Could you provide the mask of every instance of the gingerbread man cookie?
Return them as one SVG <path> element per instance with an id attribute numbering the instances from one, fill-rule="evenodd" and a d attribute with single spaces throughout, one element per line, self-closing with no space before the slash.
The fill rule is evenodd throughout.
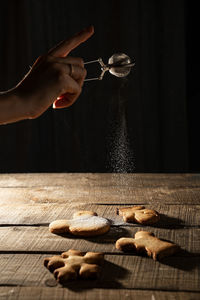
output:
<path id="1" fill-rule="evenodd" d="M 99 274 L 101 270 L 101 266 L 104 260 L 104 254 L 102 253 L 87 252 L 85 255 L 81 252 L 76 250 L 69 250 L 63 253 L 59 256 L 54 256 L 49 258 L 45 258 L 44 263 L 45 267 L 47 267 L 54 275 L 54 276 L 59 283 L 63 284 L 70 280 L 75 280 L 73 279 L 82 278 L 84 279 L 89 278 L 96 278 Z"/>
<path id="2" fill-rule="evenodd" d="M 140 224 L 144 224 L 146 225 L 156 223 L 159 219 L 160 218 L 158 212 L 154 211 L 156 210 L 147 209 L 146 210 L 144 206 L 132 206 L 134 207 L 118 208 L 117 210 L 117 214 L 123 217 L 123 220 L 126 222 L 135 222 Z"/>
<path id="3" fill-rule="evenodd" d="M 49 228 L 50 232 L 58 234 L 66 233 L 70 233 L 77 236 L 96 236 L 101 235 L 109 231 L 110 227 L 110 223 L 107 219 L 97 216 L 96 212 L 88 211 L 79 211 L 75 213 L 74 212 L 73 218 L 70 220 L 58 220 L 54 221 L 49 224 Z"/>
<path id="4" fill-rule="evenodd" d="M 179 246 L 173 243 L 160 240 L 159 238 L 155 237 L 153 233 L 144 231 L 140 231 L 135 234 L 135 238 L 121 238 L 116 241 L 116 247 L 117 249 L 125 252 L 129 252 L 144 253 L 155 260 L 158 260 L 163 258 L 164 257 L 173 255 L 175 253 L 180 250 Z"/>

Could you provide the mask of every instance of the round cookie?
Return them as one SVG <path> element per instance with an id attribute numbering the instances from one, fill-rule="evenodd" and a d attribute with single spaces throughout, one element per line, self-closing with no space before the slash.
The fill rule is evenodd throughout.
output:
<path id="1" fill-rule="evenodd" d="M 49 224 L 49 228 L 50 232 L 58 234 L 66 233 L 70 233 L 77 236 L 96 236 L 101 235 L 109 231 L 110 227 L 110 222 L 106 219 L 98 216 L 95 212 L 87 211 L 79 211 L 75 213 L 74 212 L 73 219 L 69 220 L 58 220 L 54 221 Z"/>

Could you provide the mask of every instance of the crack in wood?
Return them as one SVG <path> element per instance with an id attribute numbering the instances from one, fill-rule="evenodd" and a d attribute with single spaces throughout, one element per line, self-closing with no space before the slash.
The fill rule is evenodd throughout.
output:
<path id="1" fill-rule="evenodd" d="M 2 254 L 13 255 L 18 254 L 22 255 L 26 254 L 33 255 L 59 255 L 64 251 L 52 250 L 44 250 L 46 251 L 38 250 L 0 250 L 0 255 Z M 111 256 L 131 256 L 140 257 L 140 255 L 135 254 L 137 253 L 119 252 L 106 252 L 105 250 L 104 255 Z M 194 253 L 186 252 L 186 254 L 185 255 L 185 251 L 180 251 L 182 252 L 177 253 L 170 257 L 182 258 L 183 257 L 200 257 L 200 253 Z M 86 251 L 81 251 L 84 253 L 86 253 Z M 146 257 L 147 259 L 147 256 L 143 256 L 141 257 Z M 183 253 L 182 254 L 182 255 L 179 254 Z"/>
<path id="2" fill-rule="evenodd" d="M 152 228 L 172 229 L 200 229 L 200 225 L 183 225 L 185 224 L 176 225 L 170 224 L 172 225 L 164 225 L 160 226 L 155 225 L 151 225 Z M 24 224 L 17 224 L 19 223 L 13 224 L 9 224 L 4 223 L 6 224 L 0 224 L 0 228 L 3 227 L 48 227 L 49 225 L 49 223 Z M 144 228 L 145 226 L 145 225 L 138 224 L 111 224 L 111 227 L 115 228 L 116 226 L 117 228 L 124 227 L 128 227 L 132 228 L 139 227 Z M 150 225 L 146 225 L 147 226 L 149 226 Z"/>

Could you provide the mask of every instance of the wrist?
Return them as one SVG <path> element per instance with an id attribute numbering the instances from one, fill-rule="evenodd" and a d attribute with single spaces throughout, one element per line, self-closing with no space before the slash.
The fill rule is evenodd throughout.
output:
<path id="1" fill-rule="evenodd" d="M 15 122 L 28 118 L 25 113 L 24 106 L 24 102 L 25 102 L 19 95 L 16 88 L 0 93 L 0 124 L 6 124 Z"/>

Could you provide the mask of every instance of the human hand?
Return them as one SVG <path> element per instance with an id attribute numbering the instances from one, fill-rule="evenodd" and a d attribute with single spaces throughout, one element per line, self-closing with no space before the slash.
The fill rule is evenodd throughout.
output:
<path id="1" fill-rule="evenodd" d="M 22 101 L 23 109 L 25 115 L 24 118 L 35 118 L 41 115 L 53 103 L 53 108 L 61 108 L 68 107 L 73 104 L 81 93 L 83 83 L 86 75 L 86 71 L 84 67 L 84 63 L 82 59 L 68 56 L 71 51 L 89 38 L 95 32 L 91 25 L 69 39 L 63 41 L 53 48 L 46 54 L 38 58 L 31 69 L 22 81 L 15 88 L 15 94 L 17 94 Z"/>

